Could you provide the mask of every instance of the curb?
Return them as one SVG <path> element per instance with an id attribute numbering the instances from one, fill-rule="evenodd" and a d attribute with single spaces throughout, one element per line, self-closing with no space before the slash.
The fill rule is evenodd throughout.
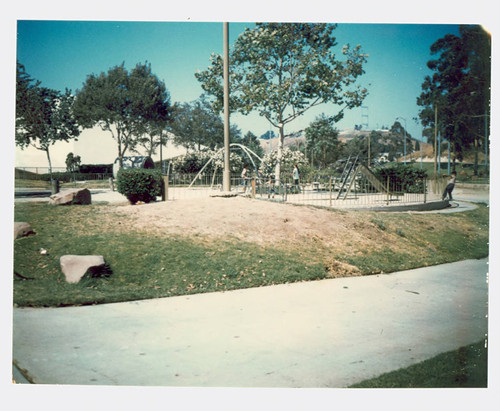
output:
<path id="1" fill-rule="evenodd" d="M 393 212 L 416 211 L 430 211 L 441 210 L 450 207 L 449 200 L 439 200 L 441 201 L 436 201 L 424 203 L 403 205 L 391 206 L 372 207 L 368 207 L 348 208 L 351 210 L 378 211 L 376 212 Z"/>

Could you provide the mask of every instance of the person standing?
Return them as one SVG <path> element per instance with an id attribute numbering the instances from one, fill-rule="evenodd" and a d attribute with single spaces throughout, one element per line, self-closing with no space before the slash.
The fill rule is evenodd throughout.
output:
<path id="1" fill-rule="evenodd" d="M 243 192 L 246 193 L 248 180 L 247 173 L 248 175 L 248 167 L 245 165 L 241 173 L 241 184 L 243 187 Z"/>
<path id="2" fill-rule="evenodd" d="M 453 200 L 452 196 L 452 192 L 454 188 L 456 179 L 456 173 L 454 170 L 449 177 L 449 179 L 446 187 L 444 191 L 442 196 L 442 200 L 445 200 L 448 195 L 450 201 Z"/>
<path id="3" fill-rule="evenodd" d="M 300 189 L 299 182 L 300 184 L 300 173 L 297 165 L 295 164 L 294 163 L 293 172 L 293 176 L 294 184 L 298 191 L 298 192 L 302 191 Z"/>

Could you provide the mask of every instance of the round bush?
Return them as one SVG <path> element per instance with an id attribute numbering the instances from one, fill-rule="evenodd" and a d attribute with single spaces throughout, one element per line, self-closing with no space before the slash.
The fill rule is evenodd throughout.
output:
<path id="1" fill-rule="evenodd" d="M 142 201 L 148 203 L 156 200 L 156 197 L 161 195 L 163 179 L 160 170 L 146 169 L 120 169 L 117 176 L 117 191 L 126 196 L 129 201 L 133 204 Z"/>

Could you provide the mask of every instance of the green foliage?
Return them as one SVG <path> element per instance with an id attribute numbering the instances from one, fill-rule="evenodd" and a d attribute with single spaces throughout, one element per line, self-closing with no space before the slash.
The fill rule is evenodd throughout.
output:
<path id="1" fill-rule="evenodd" d="M 427 177 L 427 173 L 423 170 L 415 168 L 411 165 L 405 165 L 401 163 L 395 163 L 375 170 L 374 173 L 381 181 L 386 182 L 389 177 L 390 187 L 397 187 L 397 190 L 409 193 L 422 193 L 425 186 L 425 181 Z"/>
<path id="2" fill-rule="evenodd" d="M 200 150 L 203 148 L 215 149 L 217 147 L 223 147 L 224 139 L 224 124 L 221 117 L 212 107 L 203 95 L 201 98 L 191 103 L 185 103 L 181 105 L 176 105 L 174 111 L 173 120 L 170 125 L 170 130 L 174 135 L 174 142 L 188 149 L 193 149 Z M 233 124 L 230 129 L 230 139 L 233 140 L 240 136 L 241 131 Z"/>
<path id="3" fill-rule="evenodd" d="M 224 154 L 222 150 L 217 151 L 209 150 L 199 151 L 191 152 L 187 154 L 179 156 L 172 160 L 173 172 L 191 174 L 198 173 L 210 160 L 210 163 L 205 167 L 204 172 L 208 173 L 212 173 L 217 170 L 222 171 L 224 162 Z M 244 161 L 241 156 L 232 150 L 230 156 L 230 166 L 231 172 L 238 172 L 242 170 Z"/>
<path id="4" fill-rule="evenodd" d="M 66 162 L 66 168 L 68 172 L 72 172 L 76 171 L 79 167 L 81 162 L 81 158 L 80 156 L 76 156 L 71 152 L 67 154 Z"/>
<path id="5" fill-rule="evenodd" d="M 260 136 L 260 139 L 265 140 L 269 140 L 277 137 L 276 136 L 274 132 L 275 131 L 269 130 Z"/>
<path id="6" fill-rule="evenodd" d="M 54 173 L 39 174 L 38 177 L 39 180 L 46 181 L 56 180 L 60 182 L 80 181 L 100 179 L 103 178 L 108 178 L 114 175 L 111 173 L 91 173 L 69 172 L 52 172 Z"/>
<path id="7" fill-rule="evenodd" d="M 341 143 L 338 139 L 338 130 L 335 129 L 333 125 L 334 123 L 333 118 L 322 115 L 316 118 L 306 129 L 305 131 L 307 151 L 310 156 L 312 164 L 319 164 L 319 168 L 325 168 L 330 164 L 339 159 Z"/>
<path id="8" fill-rule="evenodd" d="M 52 89 L 41 87 L 40 82 L 33 79 L 26 72 L 24 66 L 18 62 L 16 73 L 16 121 L 15 142 L 19 147 L 24 148 L 30 145 L 39 150 L 46 152 L 50 172 L 52 170 L 49 148 L 58 141 L 68 141 L 79 137 L 80 131 L 73 111 L 74 97 L 69 89 L 64 94 Z"/>
<path id="9" fill-rule="evenodd" d="M 131 203 L 134 204 L 139 201 L 148 203 L 156 200 L 156 197 L 161 195 L 163 180 L 160 170 L 142 169 L 133 169 L 120 169 L 117 176 L 117 191 L 126 196 Z"/>
<path id="10" fill-rule="evenodd" d="M 250 131 L 248 131 L 247 134 L 238 141 L 234 141 L 241 144 L 248 148 L 258 155 L 258 156 L 262 158 L 264 154 L 264 151 L 256 135 L 255 135 Z"/>
<path id="11" fill-rule="evenodd" d="M 244 114 L 256 111 L 278 129 L 280 147 L 283 148 L 286 125 L 302 115 L 314 106 L 325 103 L 331 103 L 342 108 L 336 118 L 340 120 L 344 109 L 360 106 L 367 95 L 368 91 L 355 83 L 364 72 L 363 68 L 368 56 L 363 54 L 359 45 L 353 48 L 346 44 L 339 50 L 335 50 L 336 40 L 333 35 L 336 25 L 323 24 L 257 23 L 255 28 L 245 30 L 236 41 L 230 57 L 231 88 L 230 107 Z M 195 74 L 203 88 L 213 99 L 213 105 L 216 111 L 223 111 L 223 58 L 219 55 L 212 55 L 212 65 L 206 70 Z M 280 180 L 281 168 L 281 156 L 276 163 L 276 179 Z"/>
<path id="12" fill-rule="evenodd" d="M 478 25 L 462 25 L 459 29 L 459 36 L 448 34 L 431 45 L 430 52 L 435 57 L 426 64 L 433 72 L 432 76 L 426 76 L 422 85 L 422 93 L 417 99 L 417 104 L 422 107 L 419 116 L 428 138 L 428 142 L 434 142 L 436 127 L 442 138 L 450 142 L 453 157 L 458 160 L 462 160 L 466 151 L 472 146 L 476 152 L 484 150 L 485 135 L 489 135 L 490 100 L 491 96 L 491 35 Z M 476 176 L 478 163 L 476 158 L 474 171 Z"/>
<path id="13" fill-rule="evenodd" d="M 109 69 L 107 73 L 93 74 L 89 75 L 81 90 L 77 92 L 74 108 L 74 112 L 80 124 L 85 128 L 91 128 L 98 124 L 102 130 L 110 132 L 112 136 L 117 142 L 119 153 L 120 160 L 128 150 L 134 150 L 140 144 L 144 143 L 144 134 L 157 135 L 165 128 L 171 111 L 170 102 L 170 96 L 163 81 L 161 81 L 152 73 L 150 64 L 138 64 L 129 72 L 122 64 Z M 151 140 L 151 151 L 160 141 Z"/>
<path id="14" fill-rule="evenodd" d="M 81 164 L 79 168 L 79 172 L 83 174 L 90 173 L 103 173 L 112 174 L 113 172 L 113 164 Z"/>
<path id="15" fill-rule="evenodd" d="M 281 165 L 282 163 L 282 169 L 287 176 L 291 176 L 294 164 L 297 164 L 303 176 L 302 168 L 308 164 L 307 160 L 304 155 L 304 154 L 298 151 L 291 150 L 287 147 L 283 149 L 282 156 Z M 264 163 L 269 167 L 268 173 L 269 172 L 274 169 L 277 161 L 277 151 L 273 151 L 273 152 L 266 154 L 263 159 Z"/>

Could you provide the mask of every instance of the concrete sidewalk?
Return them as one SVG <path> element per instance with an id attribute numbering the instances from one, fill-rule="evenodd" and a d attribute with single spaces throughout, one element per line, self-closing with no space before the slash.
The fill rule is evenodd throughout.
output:
<path id="1" fill-rule="evenodd" d="M 487 259 L 461 262 L 385 275 L 325 280 L 243 290 L 94 306 L 38 309 L 16 307 L 13 312 L 13 361 L 31 382 L 43 384 L 233 387 L 346 387 L 354 383 L 425 360 L 443 352 L 485 339 L 487 332 L 488 268 Z"/>

